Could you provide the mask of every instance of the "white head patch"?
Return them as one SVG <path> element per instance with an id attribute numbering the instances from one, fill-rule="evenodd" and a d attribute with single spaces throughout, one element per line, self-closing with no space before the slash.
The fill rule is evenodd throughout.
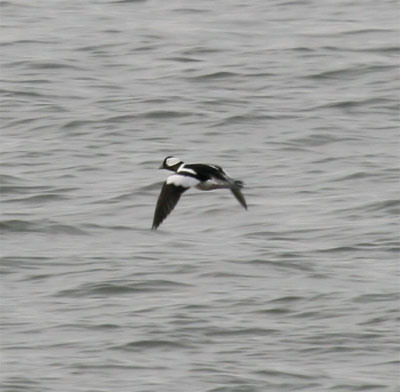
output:
<path id="1" fill-rule="evenodd" d="M 182 161 L 178 158 L 174 157 L 169 157 L 166 161 L 166 165 L 169 167 L 171 167 L 175 165 L 180 163 Z"/>

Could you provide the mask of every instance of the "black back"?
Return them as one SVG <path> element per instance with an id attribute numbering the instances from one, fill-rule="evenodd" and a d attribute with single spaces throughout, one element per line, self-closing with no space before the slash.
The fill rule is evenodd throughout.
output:
<path id="1" fill-rule="evenodd" d="M 216 165 L 211 166 L 204 164 L 185 164 L 185 168 L 191 169 L 195 171 L 197 175 L 195 176 L 201 181 L 205 181 L 210 179 L 213 178 L 224 180 L 226 179 L 226 175 L 220 166 L 214 166 Z"/>

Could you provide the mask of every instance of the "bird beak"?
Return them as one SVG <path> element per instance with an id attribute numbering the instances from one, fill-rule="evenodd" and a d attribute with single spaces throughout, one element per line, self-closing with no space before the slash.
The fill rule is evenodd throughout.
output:
<path id="1" fill-rule="evenodd" d="M 163 169 L 163 165 L 162 165 L 157 168 L 159 169 Z"/>

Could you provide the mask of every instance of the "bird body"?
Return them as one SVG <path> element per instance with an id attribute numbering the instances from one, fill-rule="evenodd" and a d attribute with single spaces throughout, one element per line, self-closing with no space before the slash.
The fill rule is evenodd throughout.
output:
<path id="1" fill-rule="evenodd" d="M 247 204 L 241 192 L 243 185 L 241 181 L 235 180 L 228 176 L 220 166 L 204 164 L 184 164 L 179 158 L 168 156 L 164 160 L 160 168 L 169 170 L 175 173 L 170 175 L 164 183 L 156 205 L 153 222 L 152 229 L 155 230 L 169 214 L 176 205 L 183 193 L 192 187 L 205 191 L 217 189 L 227 188 L 231 190 L 233 194 L 242 206 L 247 210 Z"/>

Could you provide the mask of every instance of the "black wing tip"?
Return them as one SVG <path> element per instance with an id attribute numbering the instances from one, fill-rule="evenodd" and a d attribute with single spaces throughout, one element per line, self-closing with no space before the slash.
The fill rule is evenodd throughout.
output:
<path id="1" fill-rule="evenodd" d="M 157 221 L 158 220 L 154 220 L 152 225 L 151 230 L 155 230 L 153 231 L 157 230 L 157 229 L 161 224 L 163 220 Z"/>

